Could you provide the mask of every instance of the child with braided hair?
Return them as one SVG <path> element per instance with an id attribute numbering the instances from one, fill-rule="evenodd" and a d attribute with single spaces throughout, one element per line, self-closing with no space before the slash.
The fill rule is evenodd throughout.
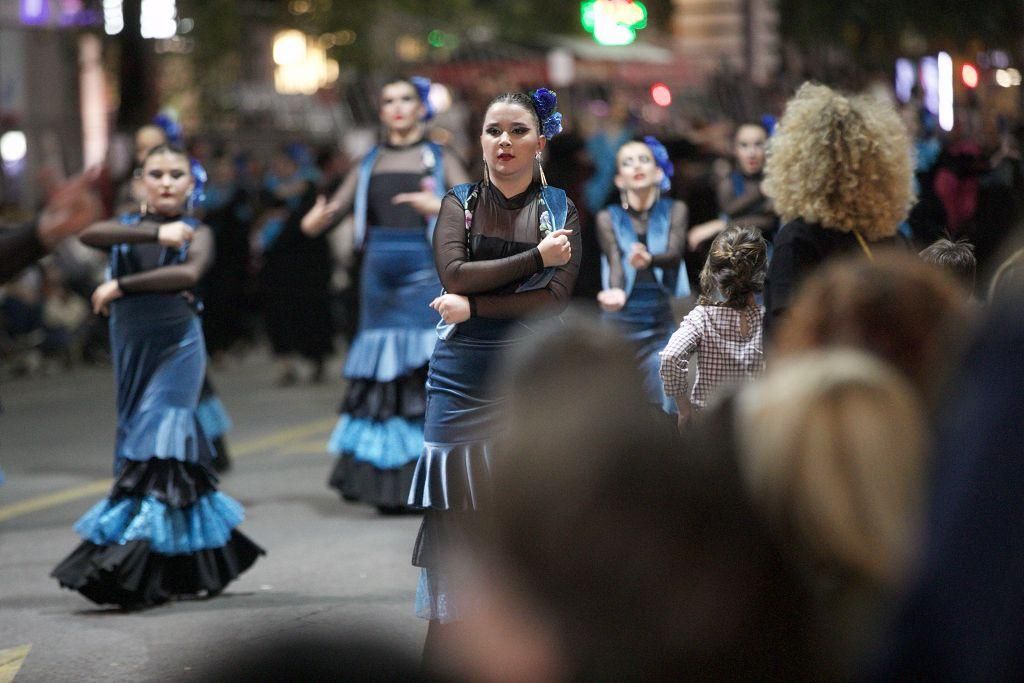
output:
<path id="1" fill-rule="evenodd" d="M 704 409 L 714 391 L 723 386 L 747 381 L 760 374 L 764 368 L 762 340 L 763 308 L 756 303 L 755 294 L 763 290 L 766 274 L 766 243 L 757 228 L 733 226 L 720 233 L 713 241 L 708 258 L 700 275 L 701 295 L 696 306 L 683 320 L 660 355 L 660 373 L 666 395 L 674 399 L 679 411 L 679 427 L 685 427 L 694 412 Z M 695 352 L 698 358 L 698 368 L 691 392 L 688 385 L 689 358 Z"/>

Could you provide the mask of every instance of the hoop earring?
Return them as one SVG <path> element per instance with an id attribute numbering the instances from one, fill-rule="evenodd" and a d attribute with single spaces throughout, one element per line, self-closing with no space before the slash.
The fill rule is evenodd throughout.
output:
<path id="1" fill-rule="evenodd" d="M 541 156 L 539 151 L 535 158 L 536 158 L 542 187 L 547 187 L 547 183 L 541 161 Z"/>
<path id="2" fill-rule="evenodd" d="M 483 184 L 486 186 L 490 184 L 489 169 L 485 159 L 483 162 Z"/>

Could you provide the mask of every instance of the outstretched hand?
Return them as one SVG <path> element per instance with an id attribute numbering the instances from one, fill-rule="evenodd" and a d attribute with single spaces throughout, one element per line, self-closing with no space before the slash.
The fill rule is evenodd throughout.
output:
<path id="1" fill-rule="evenodd" d="M 314 204 L 310 209 L 303 217 L 301 223 L 301 230 L 308 237 L 315 237 L 322 233 L 331 223 L 340 208 L 339 204 L 332 202 L 328 202 L 325 196 L 319 195 Z"/>
<path id="2" fill-rule="evenodd" d="M 616 312 L 621 310 L 624 306 L 627 298 L 624 290 L 620 288 L 608 288 L 600 291 L 597 295 L 597 300 L 602 310 L 608 312 Z"/>
<path id="3" fill-rule="evenodd" d="M 402 204 L 407 204 L 413 208 L 416 212 L 425 217 L 430 218 L 437 215 L 441 207 L 441 199 L 437 197 L 435 193 L 426 191 L 418 191 L 414 192 L 397 193 L 392 199 L 392 203 L 397 205 Z"/>
<path id="4" fill-rule="evenodd" d="M 98 178 L 101 171 L 100 167 L 93 167 L 59 185 L 50 197 L 37 221 L 37 233 L 40 241 L 47 250 L 51 250 L 66 237 L 77 233 L 100 218 L 102 207 L 100 201 L 92 187 Z"/>

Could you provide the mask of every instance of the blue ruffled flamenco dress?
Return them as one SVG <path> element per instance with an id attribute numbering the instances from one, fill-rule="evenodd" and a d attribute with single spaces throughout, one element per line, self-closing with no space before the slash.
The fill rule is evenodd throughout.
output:
<path id="1" fill-rule="evenodd" d="M 118 413 L 114 471 L 116 479 L 109 496 L 95 505 L 74 526 L 83 541 L 51 574 L 62 586 L 76 590 L 93 602 L 134 608 L 156 605 L 182 595 L 215 596 L 265 552 L 236 528 L 245 517 L 241 504 L 216 489 L 217 478 L 210 468 L 213 453 L 197 412 L 207 359 L 199 318 L 180 293 L 131 294 L 112 302 L 110 324 Z M 131 259 L 117 257 L 117 249 L 131 250 L 130 245 L 119 245 L 112 256 L 112 271 L 116 277 L 126 272 L 116 266 Z M 177 252 L 166 250 L 161 266 L 175 262 Z"/>
<path id="2" fill-rule="evenodd" d="M 328 449 L 337 459 L 328 482 L 345 500 L 366 502 L 386 512 L 405 510 L 415 468 L 423 446 L 423 417 L 426 405 L 425 384 L 428 364 L 436 343 L 436 313 L 427 305 L 441 291 L 430 245 L 421 230 L 375 228 L 369 230 L 361 274 L 359 330 L 349 351 L 343 373 L 348 385 L 340 409 L 341 416 L 330 438 Z"/>

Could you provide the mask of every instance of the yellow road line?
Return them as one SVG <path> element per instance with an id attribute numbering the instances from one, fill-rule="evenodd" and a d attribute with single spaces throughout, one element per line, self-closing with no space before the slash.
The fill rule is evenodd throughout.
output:
<path id="1" fill-rule="evenodd" d="M 8 649 L 0 650 L 0 683 L 10 683 L 14 680 L 33 645 L 29 644 Z"/>
<path id="2" fill-rule="evenodd" d="M 83 484 L 53 493 L 38 496 L 5 506 L 0 506 L 0 522 L 54 507 L 86 497 L 105 493 L 112 485 L 112 479 L 104 479 Z M 243 457 L 280 447 L 301 439 L 308 439 L 316 434 L 326 432 L 334 426 L 336 418 L 325 418 L 294 427 L 277 431 L 262 437 L 243 442 L 231 448 L 231 457 L 236 458 Z M 313 442 L 308 441 L 300 445 L 305 446 Z"/>

